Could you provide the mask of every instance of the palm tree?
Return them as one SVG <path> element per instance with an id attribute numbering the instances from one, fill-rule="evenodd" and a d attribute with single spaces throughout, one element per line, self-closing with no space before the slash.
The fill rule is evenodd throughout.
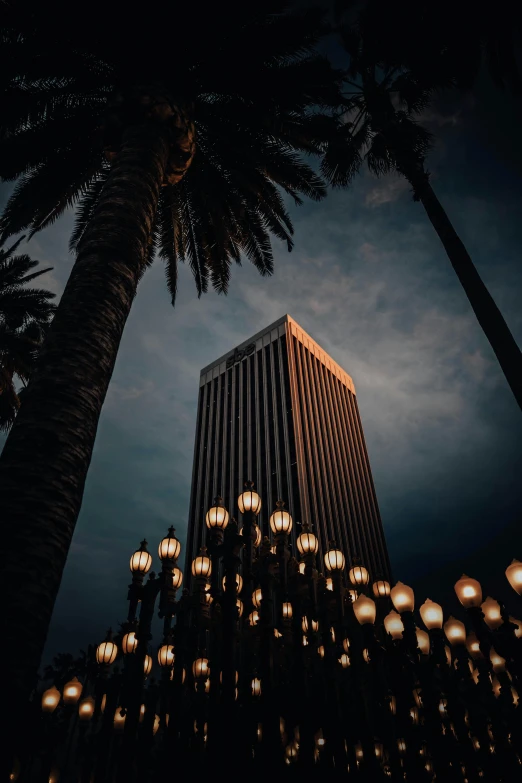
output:
<path id="1" fill-rule="evenodd" d="M 98 422 L 123 330 L 141 277 L 157 249 L 166 262 L 167 283 L 173 299 L 176 293 L 177 261 L 188 259 L 200 294 L 211 284 L 226 293 L 231 265 L 246 255 L 264 275 L 272 272 L 270 233 L 291 246 L 292 227 L 280 190 L 299 202 L 302 194 L 316 200 L 326 195 L 323 182 L 301 157 L 319 152 L 322 123 L 316 120 L 317 107 L 339 104 L 337 74 L 313 50 L 320 31 L 320 17 L 311 10 L 293 18 L 282 12 L 283 0 L 251 0 L 244 4 L 192 2 L 184 5 L 150 1 L 141 14 L 132 14 L 127 3 L 94 1 L 74 8 L 57 2 L 41 3 L 3 4 L 1 88 L 4 96 L 0 130 L 0 177 L 18 180 L 0 225 L 4 237 L 28 228 L 34 232 L 55 221 L 66 208 L 78 203 L 78 222 L 72 241 L 77 257 L 20 411 L 3 451 L 0 468 L 4 544 L 3 553 L 5 649 L 10 650 L 9 702 L 22 705 L 35 675 L 80 506 Z"/>
<path id="2" fill-rule="evenodd" d="M 19 408 L 21 391 L 17 391 L 15 385 L 15 375 L 26 386 L 46 329 L 56 308 L 50 301 L 55 295 L 50 292 L 34 288 L 26 288 L 27 284 L 53 268 L 48 268 L 29 273 L 40 263 L 30 258 L 27 254 L 14 255 L 23 238 L 21 238 L 9 248 L 0 248 L 0 430 L 8 430 L 12 424 Z"/>
<path id="3" fill-rule="evenodd" d="M 327 145 L 321 171 L 333 187 L 347 187 L 365 164 L 373 174 L 380 176 L 395 172 L 403 176 L 412 187 L 414 200 L 421 202 L 427 215 L 439 237 L 476 316 L 495 354 L 518 404 L 522 409 L 522 354 L 500 311 L 481 278 L 471 258 L 434 191 L 426 167 L 426 158 L 432 143 L 432 136 L 419 122 L 420 116 L 433 99 L 437 88 L 451 84 L 448 74 L 418 70 L 399 64 L 399 60 L 392 65 L 379 60 L 372 36 L 372 19 L 363 13 L 359 18 L 359 24 L 341 28 L 341 39 L 350 58 L 350 67 L 347 75 L 344 112 L 341 116 L 337 135 Z"/>

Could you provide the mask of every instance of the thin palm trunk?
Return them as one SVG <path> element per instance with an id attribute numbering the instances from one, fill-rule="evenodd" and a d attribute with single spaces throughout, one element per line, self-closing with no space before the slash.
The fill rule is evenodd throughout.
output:
<path id="1" fill-rule="evenodd" d="M 484 332 L 497 358 L 508 383 L 520 408 L 522 408 L 522 354 L 503 316 L 480 276 L 471 258 L 431 186 L 425 172 L 421 169 L 412 170 L 404 167 L 403 172 L 412 186 L 417 197 L 422 203 L 431 222 L 443 245 L 480 325 Z"/>
<path id="2" fill-rule="evenodd" d="M 8 658 L 5 666 L 10 738 L 4 734 L 4 747 L 12 749 L 21 714 L 32 691 L 81 502 L 100 415 L 116 359 L 121 337 L 145 263 L 147 246 L 168 159 L 169 141 L 161 123 L 129 128 L 91 222 L 82 239 L 75 264 L 25 396 L 23 406 L 6 443 L 0 461 L 0 493 L 2 514 L 3 646 Z"/>

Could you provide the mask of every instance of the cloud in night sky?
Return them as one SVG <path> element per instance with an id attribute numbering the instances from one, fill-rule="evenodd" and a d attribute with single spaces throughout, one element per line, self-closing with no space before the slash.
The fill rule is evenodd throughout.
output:
<path id="1" fill-rule="evenodd" d="M 354 379 L 383 521 L 396 578 L 413 579 L 434 568 L 450 564 L 493 539 L 500 530 L 520 520 L 522 417 L 421 205 L 413 202 L 408 184 L 395 176 L 379 180 L 364 174 L 349 191 L 331 193 L 323 203 L 292 210 L 297 244 L 291 255 L 274 242 L 276 273 L 263 280 L 249 264 L 234 269 L 228 297 L 210 293 L 198 300 L 189 269 L 182 267 L 177 305 L 172 309 L 159 260 L 144 276 L 125 332 L 100 424 L 83 505 L 55 613 L 46 658 L 58 650 L 75 649 L 100 638 L 108 626 L 125 618 L 129 556 L 144 535 L 155 555 L 157 543 L 172 523 L 184 543 L 189 498 L 200 368 L 288 312 Z M 522 193 L 517 182 L 474 133 L 472 105 L 457 113 L 451 108 L 429 119 L 444 134 L 432 157 L 433 185 L 518 340 L 522 344 L 522 316 L 519 305 L 522 276 L 520 265 Z M 73 262 L 66 249 L 73 218 L 68 216 L 31 242 L 27 250 L 55 269 L 38 283 L 61 292 Z M 506 544 L 506 559 L 522 554 L 521 535 Z"/>

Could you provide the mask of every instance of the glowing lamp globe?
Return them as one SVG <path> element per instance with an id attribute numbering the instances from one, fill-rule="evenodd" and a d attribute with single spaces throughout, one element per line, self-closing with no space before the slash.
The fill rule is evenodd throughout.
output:
<path id="1" fill-rule="evenodd" d="M 120 732 L 124 729 L 126 715 L 124 713 L 122 716 L 122 707 L 118 707 L 115 712 L 113 724 L 115 730 Z"/>
<path id="2" fill-rule="evenodd" d="M 474 632 L 471 632 L 466 639 L 466 645 L 469 655 L 475 660 L 482 659 L 483 655 L 480 648 L 480 644 L 478 638 Z"/>
<path id="3" fill-rule="evenodd" d="M 496 652 L 493 646 L 490 651 L 490 658 L 493 670 L 496 673 L 500 672 L 504 672 L 506 668 L 506 660 Z"/>
<path id="4" fill-rule="evenodd" d="M 261 680 L 257 677 L 252 679 L 251 688 L 253 697 L 257 697 L 261 695 Z"/>
<path id="5" fill-rule="evenodd" d="M 293 615 L 293 611 L 292 604 L 289 602 L 283 602 L 282 607 L 282 617 L 285 619 L 291 619 Z"/>
<path id="6" fill-rule="evenodd" d="M 256 549 L 260 546 L 262 539 L 262 533 L 260 527 L 256 524 L 253 525 L 254 535 L 254 539 L 253 544 Z"/>
<path id="7" fill-rule="evenodd" d="M 144 673 L 145 677 L 146 677 L 150 674 L 152 667 L 153 661 L 151 656 L 146 654 L 143 665 Z"/>
<path id="8" fill-rule="evenodd" d="M 454 587 L 457 597 L 462 605 L 466 608 L 479 607 L 482 600 L 482 589 L 480 583 L 476 580 L 469 577 L 463 574 Z"/>
<path id="9" fill-rule="evenodd" d="M 147 541 L 143 540 L 141 543 L 140 548 L 134 552 L 130 559 L 130 569 L 133 574 L 139 574 L 146 575 L 150 569 L 152 564 L 152 557 L 147 550 Z"/>
<path id="10" fill-rule="evenodd" d="M 361 586 L 365 586 L 369 584 L 370 578 L 368 570 L 362 565 L 358 563 L 354 563 L 348 574 L 350 583 L 354 586 L 358 587 Z"/>
<path id="11" fill-rule="evenodd" d="M 259 622 L 260 617 L 258 612 L 259 611 L 255 610 L 254 611 L 250 613 L 248 617 L 249 625 L 252 626 L 256 626 Z"/>
<path id="12" fill-rule="evenodd" d="M 206 554 L 206 547 L 202 547 L 199 554 L 192 562 L 192 568 L 191 566 L 192 575 L 196 577 L 207 578 L 212 574 L 212 564 L 210 558 Z"/>
<path id="13" fill-rule="evenodd" d="M 72 680 L 65 684 L 63 692 L 63 698 L 64 704 L 68 705 L 72 705 L 76 703 L 80 697 L 83 689 L 83 686 L 75 676 Z"/>
<path id="14" fill-rule="evenodd" d="M 512 588 L 520 595 L 522 595 L 522 562 L 518 560 L 514 559 L 510 565 L 507 568 L 505 572 L 507 578 Z"/>
<path id="15" fill-rule="evenodd" d="M 498 602 L 489 596 L 488 596 L 481 606 L 485 621 L 491 631 L 499 627 L 503 623 L 500 606 Z"/>
<path id="16" fill-rule="evenodd" d="M 261 588 L 257 588 L 252 594 L 252 604 L 253 604 L 255 608 L 259 609 L 261 605 L 262 599 L 262 593 Z"/>
<path id="17" fill-rule="evenodd" d="M 353 602 L 353 608 L 356 618 L 360 625 L 371 624 L 375 623 L 376 613 L 376 604 L 372 599 L 362 594 Z"/>
<path id="18" fill-rule="evenodd" d="M 236 593 L 242 592 L 241 591 L 243 584 L 243 580 L 240 574 L 236 573 L 235 576 L 235 589 Z M 222 584 L 223 591 L 224 590 L 226 590 L 226 577 L 223 577 Z"/>
<path id="19" fill-rule="evenodd" d="M 465 644 L 466 638 L 466 631 L 464 623 L 451 616 L 444 625 L 444 631 L 447 638 L 451 645 Z"/>
<path id="20" fill-rule="evenodd" d="M 326 569 L 331 572 L 335 572 L 342 571 L 345 566 L 345 557 L 341 550 L 336 545 L 332 540 L 330 543 L 330 548 L 324 556 L 324 561 Z"/>
<path id="21" fill-rule="evenodd" d="M 426 599 L 424 603 L 420 606 L 419 611 L 422 621 L 428 630 L 441 629 L 443 622 L 443 611 L 441 606 L 435 602 L 431 601 L 430 599 Z"/>
<path id="22" fill-rule="evenodd" d="M 99 665 L 109 665 L 113 663 L 117 656 L 118 648 L 116 644 L 108 638 L 97 647 L 96 654 L 96 660 Z"/>
<path id="23" fill-rule="evenodd" d="M 417 643 L 420 650 L 423 655 L 429 655 L 430 651 L 430 639 L 428 634 L 426 631 L 417 628 L 416 631 Z"/>
<path id="24" fill-rule="evenodd" d="M 90 696 L 85 698 L 79 703 L 78 710 L 78 714 L 80 721 L 86 721 L 91 719 L 94 713 L 95 707 L 95 702 L 93 697 Z"/>
<path id="25" fill-rule="evenodd" d="M 344 653 L 340 656 L 339 661 L 340 664 L 344 670 L 350 666 L 350 658 L 348 654 Z"/>
<path id="26" fill-rule="evenodd" d="M 169 644 L 164 644 L 159 648 L 158 653 L 158 662 L 161 667 L 169 667 L 173 665 L 175 660 L 175 656 L 174 649 L 173 645 Z"/>
<path id="27" fill-rule="evenodd" d="M 384 625 L 387 632 L 391 637 L 395 640 L 402 638 L 404 630 L 404 626 L 401 618 L 399 614 L 392 610 L 384 619 Z"/>
<path id="28" fill-rule="evenodd" d="M 183 579 L 183 572 L 178 567 L 174 567 L 172 573 L 172 588 L 177 589 L 181 586 Z"/>
<path id="29" fill-rule="evenodd" d="M 372 590 L 375 598 L 386 598 L 390 596 L 391 588 L 389 583 L 385 580 L 379 579 L 373 583 Z"/>
<path id="30" fill-rule="evenodd" d="M 181 547 L 180 541 L 174 535 L 175 532 L 174 527 L 170 526 L 168 533 L 161 541 L 158 548 L 158 554 L 161 561 L 169 560 L 172 561 L 177 559 L 180 553 Z"/>
<path id="31" fill-rule="evenodd" d="M 511 616 L 509 618 L 510 622 L 516 626 L 517 626 L 514 632 L 516 637 L 518 638 L 522 638 L 522 621 L 519 620 Z"/>
<path id="32" fill-rule="evenodd" d="M 217 496 L 214 501 L 214 505 L 209 510 L 206 515 L 206 524 L 209 529 L 216 529 L 223 530 L 227 527 L 229 520 L 229 514 L 225 507 L 224 508 L 223 499 L 219 496 Z"/>
<path id="33" fill-rule="evenodd" d="M 412 588 L 400 582 L 398 582 L 391 590 L 391 596 L 392 602 L 396 610 L 400 613 L 407 611 L 408 612 L 412 612 L 414 608 L 414 592 Z"/>
<path id="34" fill-rule="evenodd" d="M 45 691 L 42 695 L 41 707 L 43 712 L 50 714 L 54 712 L 60 701 L 61 695 L 59 690 L 53 685 L 52 687 Z"/>
<path id="35" fill-rule="evenodd" d="M 210 671 L 209 662 L 207 658 L 203 657 L 199 657 L 193 662 L 192 669 L 193 675 L 196 680 L 205 680 L 210 676 Z"/>
<path id="36" fill-rule="evenodd" d="M 305 522 L 302 527 L 302 532 L 297 538 L 297 547 L 299 552 L 302 556 L 307 555 L 314 555 L 318 553 L 319 543 L 318 539 L 311 530 L 309 522 Z"/>
<path id="37" fill-rule="evenodd" d="M 238 498 L 238 505 L 240 513 L 243 514 L 250 512 L 257 516 L 261 509 L 261 498 L 253 489 L 254 483 L 248 480 L 245 484 L 245 490 Z"/>
<path id="38" fill-rule="evenodd" d="M 137 648 L 138 642 L 134 631 L 130 631 L 123 636 L 122 643 L 122 650 L 124 655 L 131 654 L 135 652 Z"/>
<path id="39" fill-rule="evenodd" d="M 291 515 L 284 508 L 284 503 L 282 500 L 278 500 L 276 504 L 276 509 L 272 514 L 270 518 L 270 527 L 274 535 L 281 534 L 288 534 L 291 532 L 293 525 L 293 521 Z"/>
<path id="40" fill-rule="evenodd" d="M 236 601 L 236 605 L 238 613 L 238 614 L 239 619 L 242 615 L 243 613 L 243 602 L 238 598 Z"/>

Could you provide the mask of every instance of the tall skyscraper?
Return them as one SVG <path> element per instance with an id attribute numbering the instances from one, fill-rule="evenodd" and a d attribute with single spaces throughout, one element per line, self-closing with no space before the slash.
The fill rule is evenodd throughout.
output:
<path id="1" fill-rule="evenodd" d="M 309 521 L 319 539 L 321 560 L 331 538 L 343 549 L 348 563 L 356 555 L 369 568 L 372 576 L 389 576 L 389 561 L 357 403 L 353 380 L 290 316 L 286 315 L 201 370 L 186 560 L 192 561 L 206 541 L 205 515 L 215 495 L 221 494 L 231 515 L 237 515 L 237 499 L 246 480 L 252 479 L 263 503 L 258 522 L 264 535 L 269 535 L 269 518 L 279 498 L 283 499 L 293 518 L 292 545 L 296 556 L 295 538 L 302 522 Z"/>

